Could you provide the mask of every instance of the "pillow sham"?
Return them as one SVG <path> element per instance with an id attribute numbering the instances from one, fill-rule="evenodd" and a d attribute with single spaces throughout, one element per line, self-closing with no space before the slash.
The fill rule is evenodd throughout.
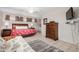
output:
<path id="1" fill-rule="evenodd" d="M 27 25 L 30 27 L 28 28 L 33 28 L 33 25 L 35 24 L 31 23 Z"/>
<path id="2" fill-rule="evenodd" d="M 16 26 L 16 29 L 28 29 L 28 26 Z"/>

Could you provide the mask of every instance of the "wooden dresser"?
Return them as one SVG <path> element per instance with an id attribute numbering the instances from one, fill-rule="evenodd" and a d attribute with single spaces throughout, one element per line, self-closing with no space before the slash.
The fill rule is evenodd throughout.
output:
<path id="1" fill-rule="evenodd" d="M 51 22 L 46 24 L 46 37 L 50 38 L 56 41 L 57 39 L 58 41 L 58 23 L 57 23 L 53 21 L 51 21 Z"/>

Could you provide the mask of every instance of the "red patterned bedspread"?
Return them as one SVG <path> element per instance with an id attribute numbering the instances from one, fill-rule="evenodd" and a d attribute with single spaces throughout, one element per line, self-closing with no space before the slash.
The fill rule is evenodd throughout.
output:
<path id="1" fill-rule="evenodd" d="M 34 29 L 13 29 L 11 35 L 13 36 L 24 35 L 28 35 L 38 32 Z"/>

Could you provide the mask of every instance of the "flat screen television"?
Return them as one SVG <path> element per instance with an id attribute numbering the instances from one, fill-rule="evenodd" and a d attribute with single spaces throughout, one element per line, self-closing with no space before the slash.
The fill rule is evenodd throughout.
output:
<path id="1" fill-rule="evenodd" d="M 74 18 L 74 14 L 73 9 L 71 6 L 68 11 L 66 13 L 66 19 L 68 20 L 72 20 Z"/>

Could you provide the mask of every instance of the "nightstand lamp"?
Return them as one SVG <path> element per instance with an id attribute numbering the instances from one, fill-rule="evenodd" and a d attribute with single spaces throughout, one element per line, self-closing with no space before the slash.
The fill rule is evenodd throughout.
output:
<path id="1" fill-rule="evenodd" d="M 5 25 L 6 29 L 8 29 L 9 23 L 9 21 L 6 21 L 4 25 Z"/>

